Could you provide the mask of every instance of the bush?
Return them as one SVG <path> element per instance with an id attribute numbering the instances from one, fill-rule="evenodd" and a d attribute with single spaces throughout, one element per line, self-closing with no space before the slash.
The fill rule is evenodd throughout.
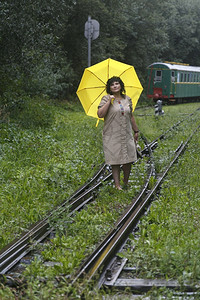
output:
<path id="1" fill-rule="evenodd" d="M 66 97 L 69 93 L 69 91 L 72 86 L 73 78 L 74 74 L 72 69 L 69 63 L 67 63 L 65 59 L 60 55 L 62 54 L 52 57 L 48 54 L 44 54 L 40 57 L 34 57 L 37 62 L 32 68 L 28 78 L 25 78 L 25 83 L 24 90 L 29 94 L 33 96 L 38 95 L 42 95 L 40 94 L 46 95 L 52 98 L 62 98 Z"/>
<path id="2" fill-rule="evenodd" d="M 46 99 L 40 100 L 42 99 L 36 98 L 32 99 L 28 97 L 16 98 L 4 99 L 0 101 L 1 115 L 3 119 L 7 121 L 11 120 L 18 123 L 18 125 L 24 128 L 47 127 L 51 125 L 55 120 L 53 112 L 50 109 Z"/>

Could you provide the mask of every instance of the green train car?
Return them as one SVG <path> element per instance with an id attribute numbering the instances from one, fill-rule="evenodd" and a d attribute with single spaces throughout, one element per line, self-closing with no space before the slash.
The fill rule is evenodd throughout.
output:
<path id="1" fill-rule="evenodd" d="M 159 100 L 166 101 L 174 101 L 181 102 L 179 101 L 189 100 L 200 99 L 200 67 L 190 66 L 186 64 L 182 64 L 170 62 L 157 62 L 152 64 L 147 67 L 148 74 L 147 75 L 147 97 L 151 98 L 155 101 Z"/>

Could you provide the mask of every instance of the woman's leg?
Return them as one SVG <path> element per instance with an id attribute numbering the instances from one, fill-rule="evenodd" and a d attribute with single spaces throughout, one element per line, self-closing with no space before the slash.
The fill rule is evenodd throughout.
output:
<path id="1" fill-rule="evenodd" d="M 111 166 L 112 168 L 112 173 L 115 185 L 115 186 L 117 189 L 121 189 L 120 184 L 120 165 L 113 165 Z"/>
<path id="2" fill-rule="evenodd" d="M 122 168 L 124 175 L 124 179 L 123 180 L 125 185 L 129 184 L 128 183 L 129 178 L 131 169 L 131 163 L 127 163 L 129 164 L 124 164 L 122 167 Z"/>

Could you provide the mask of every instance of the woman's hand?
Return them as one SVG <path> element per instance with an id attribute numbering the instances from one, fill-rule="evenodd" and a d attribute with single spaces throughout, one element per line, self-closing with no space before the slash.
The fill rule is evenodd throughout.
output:
<path id="1" fill-rule="evenodd" d="M 108 110 L 110 106 L 112 98 L 115 96 L 111 95 L 110 95 L 107 102 L 100 108 L 98 109 L 97 114 L 99 118 L 104 118 L 107 113 Z"/>
<path id="2" fill-rule="evenodd" d="M 138 141 L 139 131 L 135 131 L 137 132 L 134 132 L 134 140 L 137 141 Z"/>
<path id="3" fill-rule="evenodd" d="M 134 132 L 134 137 L 135 141 L 138 141 L 139 131 L 139 130 L 136 123 L 133 114 L 131 117 L 132 128 Z"/>

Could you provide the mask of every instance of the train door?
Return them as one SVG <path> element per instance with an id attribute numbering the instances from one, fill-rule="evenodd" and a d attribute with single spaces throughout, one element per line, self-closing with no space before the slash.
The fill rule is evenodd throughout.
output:
<path id="1" fill-rule="evenodd" d="M 175 75 L 175 71 L 171 71 L 171 77 L 170 92 L 170 98 L 175 96 L 176 92 L 175 88 L 176 88 L 175 82 L 176 80 Z"/>
<path id="2" fill-rule="evenodd" d="M 156 99 L 162 98 L 162 93 L 163 95 L 162 89 L 163 73 L 163 71 L 158 69 L 156 70 L 155 71 L 153 85 L 153 91 L 154 99 L 155 99 L 158 98 Z"/>

